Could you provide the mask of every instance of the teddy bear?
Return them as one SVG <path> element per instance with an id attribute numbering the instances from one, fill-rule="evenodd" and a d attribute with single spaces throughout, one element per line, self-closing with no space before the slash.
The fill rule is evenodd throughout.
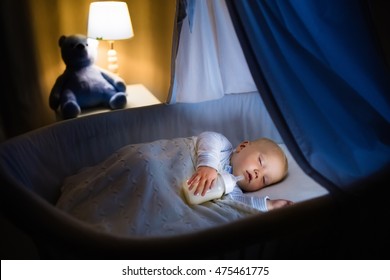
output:
<path id="1" fill-rule="evenodd" d="M 75 118 L 80 114 L 82 109 L 103 106 L 113 109 L 120 109 L 125 107 L 127 102 L 126 93 L 126 85 L 123 79 L 117 75 L 101 68 L 94 64 L 94 53 L 92 48 L 88 46 L 88 38 L 80 34 L 67 36 L 61 35 L 58 42 L 61 50 L 61 56 L 66 66 L 65 70 L 57 79 L 50 93 L 49 100 L 50 108 L 60 113 L 63 119 Z"/>

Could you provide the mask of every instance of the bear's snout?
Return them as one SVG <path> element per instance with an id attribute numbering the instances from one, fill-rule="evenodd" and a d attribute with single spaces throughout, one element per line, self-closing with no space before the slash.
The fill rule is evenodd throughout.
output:
<path id="1" fill-rule="evenodd" d="M 77 44 L 76 47 L 78 50 L 84 50 L 85 48 L 86 47 L 82 44 Z"/>

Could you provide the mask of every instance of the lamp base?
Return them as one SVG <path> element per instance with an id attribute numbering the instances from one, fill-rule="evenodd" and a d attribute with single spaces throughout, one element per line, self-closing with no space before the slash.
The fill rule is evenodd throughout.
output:
<path id="1" fill-rule="evenodd" d="M 107 53 L 108 66 L 108 70 L 116 74 L 118 73 L 119 66 L 118 64 L 117 53 L 115 49 L 114 48 L 114 41 L 109 41 L 110 47 Z"/>

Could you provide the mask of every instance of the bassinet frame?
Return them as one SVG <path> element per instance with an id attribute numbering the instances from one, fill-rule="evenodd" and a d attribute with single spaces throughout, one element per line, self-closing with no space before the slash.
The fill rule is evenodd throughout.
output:
<path id="1" fill-rule="evenodd" d="M 125 238 L 95 231 L 67 214 L 57 209 L 54 205 L 59 195 L 59 188 L 64 177 L 75 172 L 80 167 L 98 162 L 120 147 L 130 143 L 137 143 L 159 139 L 194 135 L 201 131 L 212 130 L 224 133 L 235 141 L 245 136 L 250 138 L 262 132 L 251 130 L 256 125 L 258 116 L 249 113 L 241 116 L 240 95 L 231 95 L 215 101 L 193 104 L 154 105 L 149 107 L 120 110 L 83 117 L 54 124 L 11 139 L 1 144 L 0 149 L 1 211 L 10 221 L 31 237 L 38 249 L 40 258 L 75 259 L 239 259 L 340 258 L 366 258 L 368 253 L 373 257 L 379 256 L 382 248 L 386 248 L 386 238 L 379 238 L 381 230 L 373 230 L 383 227 L 382 210 L 377 213 L 375 218 L 366 216 L 373 211 L 372 204 L 360 204 L 360 200 L 346 199 L 341 195 L 330 194 L 298 203 L 290 207 L 273 211 L 200 232 L 171 237 L 155 238 Z M 238 117 L 243 125 L 232 131 L 231 124 L 236 123 Z M 215 117 L 212 122 L 205 112 L 211 112 Z M 237 105 L 225 110 L 227 104 Z M 367 193 L 364 197 L 369 201 L 371 194 Z M 99 154 L 93 153 L 97 149 L 103 152 Z M 366 238 L 367 243 L 361 241 L 362 236 Z M 47 171 L 37 173 L 38 169 Z"/>

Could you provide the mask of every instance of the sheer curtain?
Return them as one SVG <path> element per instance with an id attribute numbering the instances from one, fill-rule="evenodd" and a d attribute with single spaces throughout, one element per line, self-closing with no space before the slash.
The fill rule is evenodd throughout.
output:
<path id="1" fill-rule="evenodd" d="M 257 90 L 252 78 L 233 26 L 224 0 L 215 0 L 211 1 L 203 0 L 190 0 L 185 2 L 186 14 L 181 26 L 180 39 L 175 62 L 174 82 L 171 91 L 171 95 L 169 103 L 182 102 L 199 102 L 221 98 L 226 94 L 257 91 Z"/>
<path id="2" fill-rule="evenodd" d="M 265 1 L 261 0 L 245 1 L 233 1 L 227 0 L 228 6 L 253 76 L 265 103 L 285 142 L 295 157 L 307 172 L 320 174 L 322 179 L 341 189 L 352 190 L 352 186 L 358 181 L 389 169 L 390 157 L 390 75 L 383 56 L 381 56 L 364 1 L 339 0 L 319 1 L 306 0 L 294 1 Z"/>

